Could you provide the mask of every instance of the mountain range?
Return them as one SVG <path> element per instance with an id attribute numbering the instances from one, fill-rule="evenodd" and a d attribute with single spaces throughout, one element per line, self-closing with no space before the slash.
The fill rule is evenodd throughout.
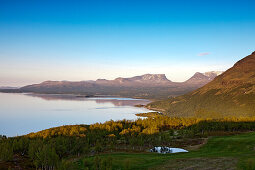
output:
<path id="1" fill-rule="evenodd" d="M 80 81 L 76 82 L 68 81 L 47 81 L 37 84 L 30 85 L 22 87 L 12 91 L 21 92 L 46 93 L 51 93 L 64 94 L 62 93 L 71 94 L 96 95 L 113 95 L 127 97 L 146 98 L 155 99 L 166 98 L 170 97 L 184 94 L 200 87 L 213 80 L 216 76 L 223 72 L 219 72 L 211 71 L 213 72 L 202 73 L 198 73 L 194 74 L 191 78 L 184 82 L 175 82 L 168 80 L 165 74 L 147 74 L 139 76 L 128 78 L 124 78 L 120 77 L 113 80 L 99 79 L 95 81 Z M 0 91 L 4 91 L 9 92 L 12 90 L 6 89 Z"/>
<path id="2" fill-rule="evenodd" d="M 245 116 L 255 116 L 255 51 L 252 54 L 246 57 L 239 61 L 232 67 L 219 76 L 215 77 L 212 81 L 200 88 L 184 95 L 165 100 L 154 102 L 147 105 L 148 108 L 152 108 L 163 111 L 166 114 L 170 116 L 186 116 L 213 117 Z M 200 75 L 199 76 L 204 77 Z"/>

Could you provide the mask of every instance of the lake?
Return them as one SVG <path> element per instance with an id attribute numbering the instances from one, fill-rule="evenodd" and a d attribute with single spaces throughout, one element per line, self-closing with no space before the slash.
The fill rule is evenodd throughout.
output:
<path id="1" fill-rule="evenodd" d="M 141 104 L 146 104 L 150 102 L 149 100 L 127 98 L 109 97 L 100 97 L 88 98 L 80 96 L 68 95 L 32 94 L 10 93 L 0 93 L 0 135 L 13 136 L 27 134 L 31 132 L 35 132 L 49 128 L 63 125 L 86 124 L 92 124 L 98 122 L 104 122 L 110 120 L 119 120 L 126 119 L 133 120 L 139 118 L 134 114 L 138 113 L 149 112 L 150 110 L 144 108 L 134 107 L 134 105 Z"/>

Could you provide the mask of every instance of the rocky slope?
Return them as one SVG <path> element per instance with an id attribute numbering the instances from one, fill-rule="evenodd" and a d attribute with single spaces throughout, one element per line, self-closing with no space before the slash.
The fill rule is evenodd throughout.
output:
<path id="1" fill-rule="evenodd" d="M 242 116 L 255 116 L 255 51 L 252 54 L 248 56 L 237 62 L 234 66 L 215 78 L 215 79 L 204 86 L 194 91 L 184 95 L 170 99 L 152 103 L 147 106 L 150 108 L 163 109 L 165 113 L 169 115 L 180 116 L 203 116 L 207 117 Z"/>

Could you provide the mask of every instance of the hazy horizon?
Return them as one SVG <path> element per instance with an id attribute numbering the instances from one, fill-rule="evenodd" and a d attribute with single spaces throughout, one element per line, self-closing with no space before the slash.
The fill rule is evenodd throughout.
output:
<path id="1" fill-rule="evenodd" d="M 98 79 L 88 80 L 45 80 L 38 82 L 33 82 L 26 84 L 17 85 L 15 86 L 16 85 L 12 86 L 7 84 L 7 85 L 0 86 L 1 87 L 22 87 L 28 85 L 34 84 L 38 84 L 46 81 L 68 81 L 72 82 L 87 81 L 95 81 L 99 79 L 104 79 L 106 78 L 96 78 Z M 112 79 L 106 79 L 108 80 L 113 80 L 117 78 L 131 78 L 136 76 L 140 76 L 148 74 L 154 74 L 152 73 L 144 73 L 146 74 L 139 75 L 135 75 L 127 77 L 116 77 Z M 182 81 L 172 81 L 175 82 L 183 82 L 187 80 L 192 77 L 195 73 L 193 75 Z M 215 71 L 223 71 L 223 72 L 227 70 L 212 70 Z M 167 79 L 171 81 L 173 80 L 170 79 L 166 76 Z M 165 74 L 163 73 L 156 73 L 159 74 Z M 202 72 L 200 73 L 204 73 L 206 72 Z M 212 71 L 207 71 L 210 72 Z"/>
<path id="2" fill-rule="evenodd" d="M 234 63 L 253 52 L 255 46 L 254 39 L 255 15 L 253 11 L 254 1 L 221 1 L 217 0 L 208 2 L 200 0 L 190 1 L 132 1 L 77 1 L 73 2 L 63 1 L 28 1 L 22 2 L 17 0 L 9 1 L 0 1 L 0 86 L 22 86 L 49 80 L 62 80 L 75 81 L 103 79 L 114 79 L 118 77 L 130 77 L 149 73 L 154 74 L 165 74 L 169 80 L 177 82 L 185 81 L 196 72 L 219 71 L 224 71 L 231 67 Z"/>

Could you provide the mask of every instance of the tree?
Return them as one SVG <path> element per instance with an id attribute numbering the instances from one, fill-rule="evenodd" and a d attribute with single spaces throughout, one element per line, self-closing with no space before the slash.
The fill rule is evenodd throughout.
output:
<path id="1" fill-rule="evenodd" d="M 11 144 L 7 142 L 3 142 L 5 143 L 1 143 L 0 146 L 0 159 L 4 161 L 9 161 L 13 159 L 13 148 Z"/>
<path id="2" fill-rule="evenodd" d="M 98 139 L 95 146 L 95 151 L 98 153 L 102 151 L 102 146 L 100 141 Z"/>

